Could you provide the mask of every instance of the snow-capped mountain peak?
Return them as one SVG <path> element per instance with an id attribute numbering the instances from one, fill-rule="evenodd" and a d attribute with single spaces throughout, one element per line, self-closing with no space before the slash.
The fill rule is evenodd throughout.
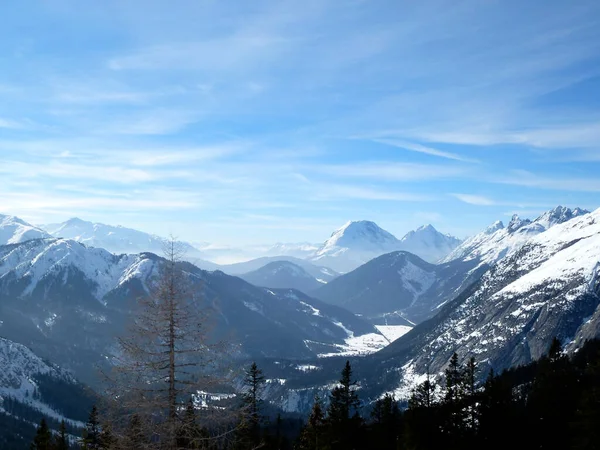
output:
<path id="1" fill-rule="evenodd" d="M 400 241 L 390 233 L 384 230 L 372 221 L 362 220 L 348 222 L 333 232 L 331 236 L 315 253 L 310 259 L 340 272 L 347 272 L 382 254 L 397 250 L 400 246 Z"/>
<path id="2" fill-rule="evenodd" d="M 43 230 L 28 223 L 18 217 L 0 214 L 0 245 L 14 244 L 23 242 L 28 240 L 48 237 L 50 235 Z"/>
<path id="3" fill-rule="evenodd" d="M 373 259 L 384 254 L 400 250 L 412 253 L 429 262 L 435 262 L 444 257 L 460 244 L 460 240 L 452 236 L 441 233 L 431 225 L 424 225 L 408 233 L 400 240 L 390 233 L 371 221 L 362 220 L 360 221 L 350 221 L 332 233 L 331 237 L 321 246 L 311 259 L 341 272 L 348 272 Z"/>
<path id="4" fill-rule="evenodd" d="M 350 221 L 332 233 L 331 237 L 324 244 L 316 253 L 321 254 L 334 247 L 346 247 L 361 248 L 367 250 L 371 250 L 377 247 L 382 247 L 391 244 L 395 245 L 399 242 L 392 234 L 382 229 L 375 223 L 371 221 L 362 220 L 360 221 Z"/>
<path id="5" fill-rule="evenodd" d="M 129 254 L 145 252 L 151 252 L 157 254 L 163 254 L 165 238 L 119 225 L 115 226 L 87 221 L 74 217 L 62 223 L 46 225 L 45 228 L 53 237 L 71 239 L 92 247 L 102 248 L 116 254 Z M 187 243 L 181 242 L 186 258 L 194 260 L 202 256 L 199 250 Z"/>
<path id="6" fill-rule="evenodd" d="M 522 219 L 517 215 L 513 215 L 506 229 L 499 220 L 482 232 L 466 240 L 442 261 L 447 262 L 458 259 L 469 260 L 479 259 L 481 263 L 492 264 L 520 248 L 532 237 L 545 232 L 556 225 L 567 222 L 572 219 L 589 213 L 589 211 L 579 208 L 572 209 L 560 206 L 541 214 L 536 220 Z"/>
<path id="7" fill-rule="evenodd" d="M 457 238 L 448 234 L 443 234 L 430 224 L 421 226 L 415 230 L 408 233 L 400 240 L 401 249 L 417 255 L 426 261 L 433 263 L 438 261 L 447 255 L 462 242 Z"/>
<path id="8" fill-rule="evenodd" d="M 514 214 L 511 219 L 507 228 L 507 229 L 509 233 L 514 232 L 523 227 L 530 224 L 532 220 L 526 219 L 522 219 L 516 214 Z"/>

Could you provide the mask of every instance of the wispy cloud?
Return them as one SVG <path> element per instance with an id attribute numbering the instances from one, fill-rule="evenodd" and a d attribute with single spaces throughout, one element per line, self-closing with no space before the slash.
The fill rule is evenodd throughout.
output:
<path id="1" fill-rule="evenodd" d="M 372 141 L 379 143 L 396 147 L 410 151 L 431 155 L 452 160 L 466 162 L 479 162 L 478 160 L 465 157 L 458 154 L 439 150 L 434 148 L 411 142 L 387 138 L 377 138 Z"/>
<path id="2" fill-rule="evenodd" d="M 468 194 L 453 193 L 452 196 L 463 202 L 471 205 L 484 206 L 490 206 L 498 204 L 493 200 L 487 197 L 478 195 Z"/>
<path id="3" fill-rule="evenodd" d="M 510 175 L 492 178 L 490 181 L 503 184 L 527 187 L 550 190 L 579 192 L 600 192 L 600 178 L 559 176 L 561 177 L 540 175 L 524 170 L 515 170 Z"/>
<path id="4" fill-rule="evenodd" d="M 454 178 L 461 177 L 467 174 L 468 170 L 462 167 L 445 165 L 441 165 L 406 163 L 402 163 L 391 161 L 367 162 L 352 164 L 326 165 L 320 165 L 314 168 L 315 171 L 334 176 L 399 181 L 419 181 Z"/>

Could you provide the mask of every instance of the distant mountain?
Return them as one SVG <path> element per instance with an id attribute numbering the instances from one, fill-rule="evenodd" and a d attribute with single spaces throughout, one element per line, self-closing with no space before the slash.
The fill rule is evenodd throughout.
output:
<path id="1" fill-rule="evenodd" d="M 166 239 L 161 237 L 130 228 L 86 221 L 78 218 L 73 218 L 63 223 L 45 225 L 44 227 L 51 236 L 59 238 L 71 239 L 91 247 L 102 248 L 116 254 L 132 254 L 144 252 L 149 252 L 162 255 Z M 203 256 L 200 251 L 188 243 L 180 242 L 182 250 L 186 259 L 208 270 L 214 270 L 217 266 L 207 261 L 202 260 Z"/>
<path id="2" fill-rule="evenodd" d="M 48 233 L 43 230 L 28 223 L 17 217 L 0 214 L 0 245 L 13 244 L 19 243 L 31 239 L 50 237 Z"/>
<path id="3" fill-rule="evenodd" d="M 79 435 L 93 403 L 91 393 L 82 385 L 76 381 L 70 373 L 44 360 L 22 345 L 0 337 L 0 447 L 4 449 L 13 449 L 28 448 L 35 433 L 35 428 L 43 416 L 53 430 L 58 430 L 60 421 L 65 420 L 71 434 Z"/>
<path id="4" fill-rule="evenodd" d="M 165 260 L 150 253 L 131 255 L 115 255 L 101 248 L 93 248 L 72 240 L 62 239 L 39 239 L 0 248 L 0 332 L 10 339 L 27 344 L 42 357 L 50 358 L 76 374 L 82 380 L 92 380 L 96 374 L 94 366 L 114 343 L 114 336 L 123 331 L 134 308 L 135 299 L 145 295 Z M 198 295 L 195 300 L 213 312 L 212 337 L 229 343 L 243 357 L 282 357 L 307 358 L 322 354 L 351 353 L 355 351 L 375 351 L 388 343 L 373 326 L 344 309 L 326 304 L 291 289 L 270 289 L 256 287 L 239 278 L 229 276 L 220 271 L 206 272 L 188 263 L 181 263 Z M 362 347 L 364 336 L 376 344 L 369 349 Z"/>
<path id="5" fill-rule="evenodd" d="M 271 257 L 263 257 L 254 259 L 244 262 L 218 266 L 221 271 L 231 275 L 241 275 L 258 270 L 270 263 L 283 261 L 292 263 L 300 267 L 309 274 L 320 282 L 328 282 L 337 277 L 339 273 L 327 267 L 317 265 L 310 261 L 288 256 L 275 256 Z"/>
<path id="6" fill-rule="evenodd" d="M 401 250 L 410 252 L 430 262 L 435 262 L 454 249 L 461 242 L 456 238 L 440 233 L 431 225 L 424 226 L 407 234 L 400 240 L 371 221 L 350 221 L 334 232 L 331 236 L 309 259 L 314 262 L 330 267 L 342 273 L 346 273 L 375 258 L 384 254 Z"/>
<path id="7" fill-rule="evenodd" d="M 415 324 L 432 316 L 440 305 L 453 298 L 481 275 L 480 271 L 473 271 L 477 263 L 460 261 L 439 265 L 430 264 L 411 253 L 400 251 L 386 254 L 375 258 L 351 272 L 344 274 L 313 292 L 312 295 L 328 303 L 341 306 L 365 317 L 378 324 Z"/>
<path id="8" fill-rule="evenodd" d="M 315 253 L 310 260 L 316 263 L 331 267 L 335 270 L 343 273 L 348 272 L 376 257 L 399 249 L 400 242 L 390 233 L 382 229 L 374 222 L 366 221 L 350 221 L 340 228 L 333 232 L 331 236 Z"/>
<path id="9" fill-rule="evenodd" d="M 445 257 L 461 244 L 462 240 L 447 234 L 443 234 L 438 231 L 431 225 L 426 225 L 409 232 L 400 241 L 400 246 L 402 250 L 418 255 L 422 259 L 431 263 L 436 263 Z"/>
<path id="10" fill-rule="evenodd" d="M 320 245 L 306 242 L 299 243 L 277 243 L 264 249 L 264 256 L 289 256 L 299 258 L 305 258 L 310 256 L 316 252 L 319 248 Z"/>
<path id="11" fill-rule="evenodd" d="M 492 264 L 498 261 L 511 252 L 519 248 L 531 238 L 557 225 L 572 219 L 589 213 L 589 211 L 578 208 L 572 209 L 560 206 L 544 213 L 534 220 L 522 219 L 517 215 L 513 216 L 506 228 L 502 221 L 497 221 L 482 232 L 466 240 L 442 260 L 448 262 L 454 260 L 470 260 L 477 259 L 483 264 Z"/>
<path id="12" fill-rule="evenodd" d="M 448 304 L 432 319 L 418 326 L 382 351 L 371 364 L 381 366 L 381 374 L 391 367 L 403 367 L 395 388 L 406 393 L 418 378 L 429 369 L 434 374 L 442 372 L 454 351 L 462 360 L 474 356 L 482 368 L 480 373 L 487 373 L 487 367 L 493 367 L 496 371 L 535 360 L 547 351 L 552 339 L 556 336 L 565 344 L 568 351 L 573 351 L 581 346 L 587 338 L 600 337 L 600 210 L 567 220 L 568 215 L 557 218 L 564 223 L 552 225 L 548 230 L 533 236 L 525 243 L 499 261 L 474 285 Z M 558 217 L 552 214 L 541 217 Z"/>
<path id="13" fill-rule="evenodd" d="M 241 278 L 254 285 L 275 288 L 287 288 L 296 289 L 308 293 L 323 285 L 323 281 L 319 281 L 304 269 L 298 265 L 288 261 L 274 261 L 252 272 L 240 275 Z"/>

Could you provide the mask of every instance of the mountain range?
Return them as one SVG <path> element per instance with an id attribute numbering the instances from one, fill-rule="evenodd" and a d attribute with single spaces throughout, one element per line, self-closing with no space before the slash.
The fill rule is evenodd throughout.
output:
<path id="1" fill-rule="evenodd" d="M 0 214 L 0 245 L 14 244 L 26 241 L 26 240 L 50 237 L 50 234 L 40 228 L 30 224 L 15 216 L 4 215 Z"/>
<path id="2" fill-rule="evenodd" d="M 335 231 L 327 241 L 321 245 L 306 243 L 280 243 L 264 246 L 250 246 L 246 248 L 237 248 L 217 246 L 202 242 L 179 242 L 185 258 L 204 270 L 221 270 L 230 274 L 238 274 L 250 272 L 276 260 L 285 260 L 293 262 L 306 268 L 308 262 L 319 267 L 328 267 L 332 273 L 347 272 L 382 254 L 401 250 L 413 253 L 429 262 L 436 262 L 447 255 L 459 245 L 461 241 L 451 236 L 440 233 L 431 225 L 423 226 L 408 233 L 400 240 L 371 221 L 351 221 Z M 86 221 L 78 218 L 72 218 L 63 223 L 44 225 L 38 228 L 23 222 L 22 227 L 30 227 L 26 236 L 68 238 L 94 247 L 103 248 L 115 254 L 149 252 L 161 254 L 165 239 L 161 237 L 130 228 Z M 248 265 L 241 263 L 219 264 L 215 262 L 232 257 L 243 257 Z M 7 229 L 6 236 L 14 235 Z M 8 237 L 1 242 L 8 243 Z"/>
<path id="3" fill-rule="evenodd" d="M 269 257 L 223 267 L 238 277 L 216 270 L 209 272 L 188 263 L 180 263 L 200 293 L 198 303 L 215 313 L 214 339 L 227 338 L 238 357 L 257 359 L 285 381 L 269 398 L 289 411 L 307 407 L 315 391 L 331 385 L 339 373 L 340 357 L 351 358 L 365 396 L 375 399 L 387 391 L 404 398 L 427 373 L 440 376 L 454 351 L 462 361 L 472 356 L 480 363 L 482 377 L 489 367 L 499 370 L 539 358 L 555 335 L 573 352 L 587 339 L 600 335 L 600 212 L 557 207 L 532 220 L 513 217 L 506 226 L 500 221 L 461 243 L 444 239 L 454 250 L 431 263 L 404 249 L 386 251 L 402 242 L 370 222 L 352 222 L 339 229 L 310 260 L 287 257 Z M 37 355 L 52 360 L 87 381 L 94 379 L 88 368 L 109 352 L 113 339 L 131 318 L 136 298 L 145 294 L 164 261 L 150 252 L 118 255 L 68 239 L 48 238 L 43 231 L 13 217 L 4 221 L 4 239 L 12 242 L 0 247 L 0 335 L 27 346 Z M 427 226 L 404 242 L 416 241 L 414 236 L 438 236 Z M 390 338 L 384 337 L 385 326 L 403 330 Z M 322 264 L 336 263 L 342 275 Z M 303 372 L 299 365 L 318 369 Z M 363 257 L 369 260 L 351 270 Z M 29 231 L 38 238 L 24 239 Z"/>
<path id="4" fill-rule="evenodd" d="M 93 378 L 92 368 L 110 348 L 116 335 L 122 333 L 133 312 L 136 298 L 146 295 L 164 260 L 153 254 L 115 255 L 103 249 L 86 246 L 74 240 L 51 238 L 34 240 L 0 247 L 0 333 L 8 338 L 27 345 L 40 355 L 58 363 L 86 381 Z M 220 271 L 206 272 L 188 263 L 181 263 L 198 294 L 198 305 L 212 312 L 214 340 L 225 339 L 242 356 L 281 357 L 289 354 L 301 359 L 313 357 L 319 354 L 352 353 L 354 346 L 358 346 L 357 351 L 375 351 L 388 343 L 373 325 L 343 309 L 309 297 L 301 292 L 288 289 L 269 289 L 254 286 L 239 278 L 227 275 Z M 373 343 L 374 347 L 363 349 L 361 335 Z"/>
<path id="5" fill-rule="evenodd" d="M 403 250 L 413 253 L 430 262 L 435 262 L 444 257 L 461 243 L 460 239 L 440 233 L 431 225 L 424 226 L 410 232 L 400 240 L 371 221 L 350 221 L 332 233 L 330 238 L 309 259 L 314 262 L 330 267 L 339 272 L 343 273 L 348 272 L 377 257 L 390 252 Z"/>
<path id="6" fill-rule="evenodd" d="M 462 363 L 474 356 L 479 366 L 479 377 L 483 379 L 491 367 L 496 371 L 537 360 L 545 353 L 554 337 L 558 337 L 568 352 L 575 352 L 586 340 L 600 336 L 600 209 L 590 213 L 583 210 L 558 207 L 531 221 L 514 217 L 508 227 L 492 226 L 479 236 L 490 236 L 499 233 L 493 240 L 499 247 L 489 252 L 491 239 L 479 239 L 480 245 L 472 245 L 472 252 L 450 262 L 432 267 L 420 263 L 417 279 L 424 279 L 423 273 L 435 273 L 435 268 L 448 264 L 470 264 L 470 272 L 482 271 L 475 281 L 437 306 L 438 312 L 429 319 L 422 322 L 377 353 L 353 360 L 353 368 L 359 378 L 363 395 L 375 399 L 387 392 L 398 398 L 407 399 L 415 385 L 426 379 L 428 372 L 435 378 L 441 378 L 453 353 L 457 353 Z M 289 370 L 290 383 L 297 387 L 289 392 L 280 392 L 277 401 L 284 408 L 310 404 L 310 396 L 335 380 L 335 364 L 341 366 L 342 362 L 338 360 L 320 361 L 320 370 L 307 377 Z M 373 260 L 368 264 L 391 262 L 406 266 L 408 262 L 415 265 L 420 262 L 407 254 L 396 253 Z M 330 289 L 353 273 L 342 276 L 322 289 Z"/>
<path id="7" fill-rule="evenodd" d="M 299 290 L 303 292 L 310 292 L 315 290 L 327 282 L 322 279 L 316 278 L 300 266 L 289 261 L 273 261 L 254 271 L 241 275 L 241 278 L 254 285 L 275 288 L 290 288 Z"/>

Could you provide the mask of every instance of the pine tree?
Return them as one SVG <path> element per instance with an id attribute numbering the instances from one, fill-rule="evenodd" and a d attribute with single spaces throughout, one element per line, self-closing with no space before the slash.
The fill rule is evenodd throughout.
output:
<path id="1" fill-rule="evenodd" d="M 318 394 L 316 394 L 314 400 L 312 410 L 307 422 L 301 433 L 299 440 L 299 450 L 315 450 L 319 449 L 322 442 L 323 428 L 325 420 L 322 402 Z"/>
<path id="2" fill-rule="evenodd" d="M 356 382 L 352 380 L 352 370 L 349 360 L 346 363 L 337 386 L 332 391 L 329 397 L 329 403 L 327 415 L 327 424 L 329 433 L 329 437 L 333 448 L 348 448 L 348 445 L 356 439 L 357 432 L 361 424 L 361 419 L 358 413 L 360 402 L 356 390 Z"/>
<path id="3" fill-rule="evenodd" d="M 100 442 L 100 425 L 98 411 L 95 404 L 91 409 L 88 420 L 86 424 L 83 432 L 83 436 L 81 440 L 81 445 L 84 450 L 99 450 L 102 448 Z"/>
<path id="4" fill-rule="evenodd" d="M 411 396 L 409 400 L 409 407 L 414 409 L 419 408 L 429 408 L 433 407 L 436 401 L 436 393 L 437 385 L 431 379 L 429 374 L 427 374 L 427 379 L 423 382 L 418 385 L 413 391 Z"/>
<path id="5" fill-rule="evenodd" d="M 125 450 L 145 450 L 148 439 L 140 418 L 137 414 L 133 414 L 130 419 L 123 440 L 121 447 Z"/>
<path id="6" fill-rule="evenodd" d="M 260 434 L 261 423 L 263 419 L 261 415 L 262 403 L 261 395 L 265 384 L 265 377 L 261 369 L 259 369 L 257 365 L 254 361 L 246 371 L 244 378 L 244 392 L 242 396 L 243 406 L 243 412 L 242 423 L 240 429 L 240 441 L 253 446 L 259 445 L 261 439 Z"/>
<path id="7" fill-rule="evenodd" d="M 369 441 L 373 443 L 376 448 L 393 450 L 399 445 L 401 425 L 401 413 L 398 404 L 390 394 L 387 394 L 376 401 L 371 412 L 371 431 L 372 435 Z"/>
<path id="8" fill-rule="evenodd" d="M 438 443 L 440 442 L 439 431 L 440 430 L 438 404 L 436 392 L 438 386 L 430 377 L 428 371 L 426 380 L 417 386 L 413 391 L 408 403 L 408 409 L 405 416 L 406 428 L 406 435 L 405 439 L 408 444 L 408 448 L 428 450 L 438 448 Z"/>
<path id="9" fill-rule="evenodd" d="M 476 432 L 478 424 L 478 415 L 477 406 L 478 402 L 477 381 L 477 376 L 478 368 L 474 357 L 471 357 L 467 363 L 464 372 L 464 377 L 463 381 L 464 385 L 463 391 L 465 396 L 465 400 L 467 411 L 467 421 L 470 432 L 473 436 Z"/>
<path id="10" fill-rule="evenodd" d="M 448 366 L 445 371 L 445 393 L 442 406 L 443 420 L 443 429 L 451 448 L 459 448 L 465 433 L 465 429 L 466 415 L 464 407 L 464 392 L 465 380 L 463 368 L 459 361 L 457 353 L 453 353 Z"/>
<path id="11" fill-rule="evenodd" d="M 52 434 L 44 418 L 42 418 L 40 423 L 37 429 L 33 442 L 30 447 L 31 450 L 52 450 Z"/>
<path id="12" fill-rule="evenodd" d="M 201 448 L 202 431 L 197 422 L 196 408 L 194 404 L 193 398 L 190 398 L 186 407 L 185 412 L 182 418 L 181 424 L 178 430 L 177 439 L 177 444 L 178 448 L 189 449 L 196 449 Z"/>
<path id="13" fill-rule="evenodd" d="M 527 407 L 531 422 L 532 435 L 536 435 L 535 444 L 541 449 L 566 448 L 569 442 L 568 431 L 569 427 L 564 425 L 564 417 L 573 413 L 577 406 L 577 377 L 569 360 L 562 352 L 562 348 L 559 340 L 554 338 L 546 356 L 539 361 L 538 368 L 527 403 Z"/>
<path id="14" fill-rule="evenodd" d="M 113 434 L 112 428 L 110 423 L 104 423 L 101 427 L 100 435 L 99 436 L 100 448 L 109 450 L 113 448 L 117 441 L 115 436 Z"/>
<path id="15" fill-rule="evenodd" d="M 513 436 L 517 434 L 515 428 L 515 421 L 517 417 L 516 405 L 513 395 L 511 383 L 505 377 L 497 376 L 491 368 L 484 384 L 483 391 L 480 396 L 479 421 L 478 431 L 480 448 L 507 448 L 514 439 Z M 507 430 L 515 430 L 515 433 L 507 433 Z"/>
<path id="16" fill-rule="evenodd" d="M 55 441 L 53 445 L 53 450 L 69 450 L 69 444 L 66 429 L 66 425 L 64 420 L 62 420 L 60 425 L 59 432 L 55 437 Z"/>

